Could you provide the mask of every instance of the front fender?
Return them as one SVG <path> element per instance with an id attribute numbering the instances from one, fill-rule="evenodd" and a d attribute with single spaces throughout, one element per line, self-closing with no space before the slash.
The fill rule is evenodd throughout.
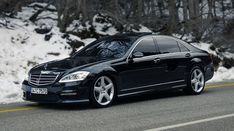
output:
<path id="1" fill-rule="evenodd" d="M 97 68 L 96 72 L 95 70 L 96 77 L 104 75 L 110 77 L 114 83 L 116 88 L 117 92 L 119 91 L 119 87 L 120 79 L 118 73 L 115 69 L 108 65 L 104 66 L 103 66 L 99 68 Z"/>

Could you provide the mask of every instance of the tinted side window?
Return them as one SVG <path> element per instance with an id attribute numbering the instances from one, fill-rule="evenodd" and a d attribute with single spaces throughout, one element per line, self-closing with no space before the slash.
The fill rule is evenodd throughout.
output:
<path id="1" fill-rule="evenodd" d="M 189 50 L 182 44 L 178 42 L 181 52 L 188 52 Z"/>
<path id="2" fill-rule="evenodd" d="M 149 37 L 151 38 L 146 38 L 142 40 L 141 41 L 136 47 L 133 52 L 141 52 L 145 55 L 143 56 L 155 55 L 156 53 L 156 48 L 153 38 Z"/>
<path id="3" fill-rule="evenodd" d="M 157 40 L 157 44 L 158 42 L 159 49 L 161 53 L 167 53 L 180 52 L 180 50 L 178 46 L 177 41 L 174 40 L 169 38 L 158 37 Z"/>

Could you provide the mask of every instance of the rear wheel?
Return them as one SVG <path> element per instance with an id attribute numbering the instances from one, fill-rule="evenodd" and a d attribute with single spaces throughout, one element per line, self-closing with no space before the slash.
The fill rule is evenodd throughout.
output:
<path id="1" fill-rule="evenodd" d="M 188 87 L 183 90 L 186 92 L 186 93 L 196 95 L 202 93 L 203 89 L 204 91 L 205 83 L 205 79 L 204 74 L 200 67 L 198 66 L 194 66 L 196 67 L 193 67 L 188 77 L 187 86 Z"/>
<path id="2" fill-rule="evenodd" d="M 109 77 L 105 76 L 101 76 L 97 78 L 92 88 L 91 93 L 91 100 L 94 105 L 94 106 L 99 107 L 106 107 L 110 105 L 113 101 L 115 94 L 115 87 L 113 82 Z"/>

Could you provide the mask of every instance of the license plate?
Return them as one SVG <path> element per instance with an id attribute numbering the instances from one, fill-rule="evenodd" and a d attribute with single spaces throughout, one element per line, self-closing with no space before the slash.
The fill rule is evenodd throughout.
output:
<path id="1" fill-rule="evenodd" d="M 31 88 L 31 93 L 34 94 L 48 94 L 47 88 Z"/>

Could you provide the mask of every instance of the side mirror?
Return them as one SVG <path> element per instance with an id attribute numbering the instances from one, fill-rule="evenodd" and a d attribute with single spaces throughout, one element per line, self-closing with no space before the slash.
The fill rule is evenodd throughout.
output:
<path id="1" fill-rule="evenodd" d="M 141 52 L 134 52 L 132 56 L 134 58 L 140 58 L 144 56 L 145 55 Z"/>

